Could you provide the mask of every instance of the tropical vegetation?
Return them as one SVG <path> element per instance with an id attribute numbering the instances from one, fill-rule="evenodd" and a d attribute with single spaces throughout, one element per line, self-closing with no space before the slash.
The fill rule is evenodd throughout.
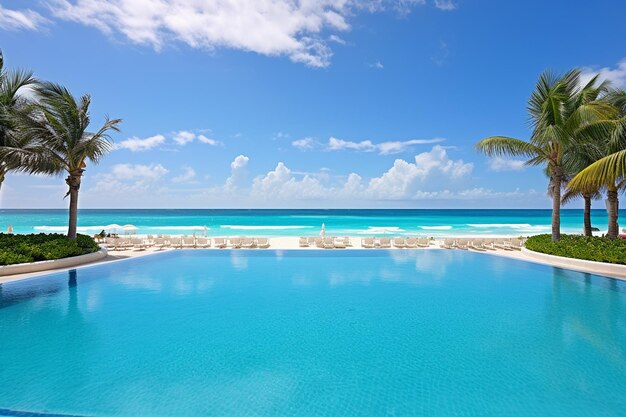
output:
<path id="1" fill-rule="evenodd" d="M 0 233 L 0 265 L 5 265 L 58 259 L 86 254 L 96 252 L 99 248 L 98 244 L 89 236 L 79 234 L 75 239 L 70 239 L 66 236 L 62 234 L 41 234 L 19 235 L 11 235 Z"/>
<path id="2" fill-rule="evenodd" d="M 542 166 L 549 179 L 548 194 L 552 199 L 552 241 L 556 242 L 561 239 L 560 224 L 560 209 L 562 204 L 580 196 L 585 202 L 584 219 L 584 232 L 587 237 L 592 235 L 591 214 L 591 200 L 600 197 L 602 192 L 606 192 L 608 204 L 609 238 L 616 238 L 619 232 L 617 224 L 618 206 L 618 192 L 624 183 L 626 168 L 626 151 L 619 151 L 626 148 L 626 101 L 623 91 L 613 90 L 608 82 L 599 82 L 597 76 L 586 82 L 582 80 L 580 70 L 574 69 L 560 76 L 547 71 L 541 75 L 529 100 L 528 107 L 532 131 L 528 141 L 505 136 L 492 136 L 478 142 L 475 148 L 488 156 L 525 156 L 527 165 Z M 618 170 L 620 154 L 622 171 Z"/>
<path id="3" fill-rule="evenodd" d="M 88 132 L 90 121 L 89 107 L 92 101 L 88 94 L 77 99 L 64 87 L 56 83 L 37 81 L 30 72 L 18 71 L 0 73 L 0 184 L 6 172 L 11 170 L 32 173 L 53 175 L 67 173 L 65 181 L 68 187 L 69 204 L 68 239 L 77 239 L 78 194 L 87 162 L 98 163 L 111 149 L 110 131 L 119 131 L 120 119 L 106 119 L 103 125 L 95 132 Z M 25 87 L 31 87 L 33 98 L 28 99 L 18 92 Z M 0 70 L 4 62 L 0 61 Z"/>
<path id="4" fill-rule="evenodd" d="M 526 248 L 534 251 L 559 256 L 594 261 L 619 264 L 626 264 L 626 240 L 622 239 L 612 239 L 608 237 L 594 237 L 575 235 L 563 235 L 559 241 L 554 242 L 549 234 L 530 236 L 525 243 Z"/>

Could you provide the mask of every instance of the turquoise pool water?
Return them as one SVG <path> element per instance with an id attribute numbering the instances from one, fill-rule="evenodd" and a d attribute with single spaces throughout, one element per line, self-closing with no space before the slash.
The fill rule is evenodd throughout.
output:
<path id="1" fill-rule="evenodd" d="M 626 282 L 475 253 L 444 251 L 355 251 L 333 252 L 299 251 L 232 252 L 198 251 L 170 252 L 0 285 L 0 406 L 0 415 L 18 411 L 86 416 L 414 416 L 623 416 L 626 405 Z"/>

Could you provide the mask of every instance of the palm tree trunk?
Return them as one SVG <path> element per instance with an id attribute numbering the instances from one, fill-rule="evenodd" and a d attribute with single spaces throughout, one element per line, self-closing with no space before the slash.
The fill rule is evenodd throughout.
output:
<path id="1" fill-rule="evenodd" d="M 552 198 L 552 241 L 560 241 L 560 217 L 561 195 L 561 185 L 563 177 L 563 173 L 561 167 L 553 167 L 550 179 L 549 192 Z"/>
<path id="2" fill-rule="evenodd" d="M 78 194 L 80 186 L 82 174 L 83 170 L 71 171 L 69 176 L 66 178 L 66 182 L 69 187 L 68 195 L 70 196 L 69 215 L 68 238 L 71 239 L 76 239 L 77 231 L 77 221 L 78 199 Z"/>
<path id="3" fill-rule="evenodd" d="M 591 213 L 590 214 L 591 206 L 591 194 L 583 194 L 584 204 L 584 236 L 592 236 Z"/>
<path id="4" fill-rule="evenodd" d="M 5 177 L 6 172 L 5 171 L 4 167 L 0 162 L 0 190 L 1 190 Z"/>
<path id="5" fill-rule="evenodd" d="M 607 204 L 608 218 L 608 228 L 607 237 L 612 238 L 617 238 L 619 233 L 618 224 L 617 222 L 618 218 L 618 195 L 616 186 L 612 183 L 608 188 L 607 194 L 608 206 Z"/>

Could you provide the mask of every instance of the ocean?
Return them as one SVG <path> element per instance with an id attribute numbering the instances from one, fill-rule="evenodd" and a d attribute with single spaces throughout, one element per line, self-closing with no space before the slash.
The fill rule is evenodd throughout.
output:
<path id="1" fill-rule="evenodd" d="M 353 235 L 372 236 L 391 235 L 446 236 L 514 236 L 550 233 L 551 211 L 543 209 L 529 210 L 469 209 L 331 209 L 327 210 L 313 209 L 84 209 L 79 211 L 78 229 L 80 233 L 94 234 L 106 229 L 122 234 L 125 230 L 108 227 L 113 224 L 135 226 L 137 234 L 205 235 L 214 236 L 311 236 L 318 235 L 323 224 L 328 235 Z M 0 213 L 0 231 L 5 232 L 10 224 L 15 234 L 67 232 L 67 210 L 57 209 L 2 209 Z M 562 232 L 567 233 L 582 233 L 582 209 L 563 209 L 561 218 Z M 592 210 L 592 225 L 600 229 L 599 234 L 607 230 L 606 210 L 602 209 Z M 626 215 L 622 209 L 619 217 Z"/>

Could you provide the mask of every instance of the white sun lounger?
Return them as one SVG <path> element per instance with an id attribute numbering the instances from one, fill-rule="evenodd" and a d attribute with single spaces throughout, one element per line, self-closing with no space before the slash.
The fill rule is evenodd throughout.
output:
<path id="1" fill-rule="evenodd" d="M 408 248 L 416 248 L 418 245 L 418 240 L 419 239 L 410 237 L 405 240 L 405 247 Z"/>
<path id="2" fill-rule="evenodd" d="M 391 238 L 380 238 L 378 242 L 378 246 L 381 248 L 391 248 Z"/>
<path id="3" fill-rule="evenodd" d="M 226 239 L 222 238 L 215 238 L 214 240 L 214 244 L 216 248 L 220 248 L 222 249 L 227 247 Z"/>
<path id="4" fill-rule="evenodd" d="M 172 237 L 168 239 L 171 247 L 177 249 L 178 249 L 182 248 L 182 238 L 180 237 Z"/>
<path id="5" fill-rule="evenodd" d="M 374 238 L 365 238 L 361 240 L 361 246 L 364 248 L 375 248 L 375 242 Z"/>
<path id="6" fill-rule="evenodd" d="M 140 238 L 131 238 L 131 242 L 133 249 L 138 250 L 145 250 L 146 248 L 144 241 Z"/>
<path id="7" fill-rule="evenodd" d="M 299 247 L 303 248 L 305 247 L 309 247 L 309 241 L 307 237 L 300 237 L 299 240 Z"/>
<path id="8" fill-rule="evenodd" d="M 256 241 L 256 245 L 257 247 L 262 249 L 266 249 L 270 247 L 269 239 L 267 238 L 257 238 Z"/>
<path id="9" fill-rule="evenodd" d="M 242 238 L 241 245 L 242 248 L 245 248 L 250 249 L 256 247 L 256 243 L 254 239 L 250 238 Z"/>
<path id="10" fill-rule="evenodd" d="M 420 247 L 425 248 L 429 247 L 431 242 L 429 238 L 419 238 L 417 244 Z"/>
<path id="11" fill-rule="evenodd" d="M 346 246 L 345 242 L 343 238 L 334 238 L 333 241 L 334 248 L 346 248 Z"/>
<path id="12" fill-rule="evenodd" d="M 455 246 L 456 248 L 464 250 L 467 250 L 469 245 L 469 239 L 458 239 Z"/>
<path id="13" fill-rule="evenodd" d="M 183 237 L 182 240 L 181 247 L 184 248 L 195 248 L 195 239 L 192 237 Z"/>
<path id="14" fill-rule="evenodd" d="M 210 241 L 211 240 L 205 237 L 198 237 L 200 238 L 196 238 L 196 247 L 199 248 L 207 248 L 211 246 Z"/>
<path id="15" fill-rule="evenodd" d="M 441 248 L 450 249 L 454 249 L 456 246 L 455 240 L 452 238 L 444 238 L 442 245 L 441 243 Z"/>
<path id="16" fill-rule="evenodd" d="M 242 243 L 242 239 L 240 238 L 230 238 L 229 241 L 229 246 L 232 248 L 237 249 L 241 248 Z"/>
<path id="17" fill-rule="evenodd" d="M 405 240 L 404 238 L 393 238 L 392 241 L 392 245 L 397 248 L 404 248 L 406 247 Z"/>
<path id="18" fill-rule="evenodd" d="M 473 238 L 469 246 L 469 248 L 475 250 L 484 252 L 486 249 L 483 248 L 483 245 L 484 239 L 480 238 Z"/>
<path id="19" fill-rule="evenodd" d="M 335 247 L 334 244 L 334 238 L 332 237 L 325 237 L 323 240 L 323 248 L 326 249 L 332 249 Z"/>
<path id="20" fill-rule="evenodd" d="M 161 250 L 165 248 L 166 246 L 166 244 L 165 239 L 161 238 L 155 238 L 154 241 L 154 246 L 157 250 Z"/>

